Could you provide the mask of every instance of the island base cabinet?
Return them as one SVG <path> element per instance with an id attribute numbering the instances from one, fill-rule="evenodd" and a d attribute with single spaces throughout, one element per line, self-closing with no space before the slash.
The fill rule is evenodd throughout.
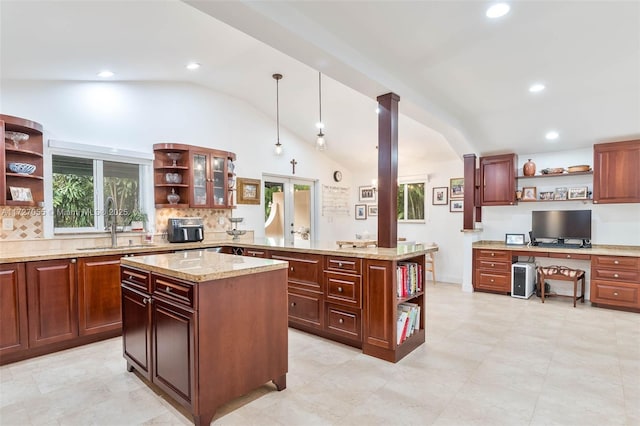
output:
<path id="1" fill-rule="evenodd" d="M 145 294 L 122 285 L 122 315 L 123 327 L 122 331 L 123 341 L 123 351 L 124 357 L 127 361 L 127 368 L 129 372 L 135 368 L 139 373 L 147 379 L 151 380 L 150 360 L 151 352 L 151 312 L 149 303 L 151 299 L 149 294 Z"/>

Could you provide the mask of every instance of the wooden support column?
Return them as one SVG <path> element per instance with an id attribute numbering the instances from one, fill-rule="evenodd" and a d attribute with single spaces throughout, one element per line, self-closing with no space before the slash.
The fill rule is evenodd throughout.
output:
<path id="1" fill-rule="evenodd" d="M 463 230 L 473 230 L 475 225 L 474 215 L 476 207 L 475 205 L 476 181 L 476 154 L 466 154 L 463 156 L 464 160 L 464 195 L 463 218 Z"/>
<path id="2" fill-rule="evenodd" d="M 397 247 L 397 205 L 398 145 L 398 104 L 400 97 L 392 92 L 377 97 L 379 110 L 378 119 L 378 247 L 393 248 Z"/>

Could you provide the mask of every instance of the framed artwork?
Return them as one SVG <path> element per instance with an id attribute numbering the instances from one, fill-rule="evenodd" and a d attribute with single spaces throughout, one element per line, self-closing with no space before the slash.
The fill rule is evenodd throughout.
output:
<path id="1" fill-rule="evenodd" d="M 555 199 L 555 192 L 551 191 L 542 191 L 539 193 L 540 199 L 540 200 L 544 200 L 546 201 Z"/>
<path id="2" fill-rule="evenodd" d="M 574 188 L 569 188 L 568 193 L 568 199 L 570 200 L 583 199 L 587 199 L 587 194 L 588 188 L 586 187 L 578 187 Z"/>
<path id="3" fill-rule="evenodd" d="M 432 205 L 447 205 L 448 203 L 448 187 L 435 187 L 433 188 L 432 197 Z"/>
<path id="4" fill-rule="evenodd" d="M 367 212 L 367 216 L 377 216 L 378 214 L 378 206 L 376 205 L 368 205 Z"/>
<path id="5" fill-rule="evenodd" d="M 450 212 L 463 212 L 464 208 L 464 201 L 461 199 L 453 199 L 451 200 L 450 201 Z"/>
<path id="6" fill-rule="evenodd" d="M 537 200 L 537 191 L 536 187 L 523 187 L 522 200 L 525 201 L 533 201 Z"/>
<path id="7" fill-rule="evenodd" d="M 450 198 L 463 198 L 464 194 L 464 178 L 451 178 L 450 181 Z"/>
<path id="8" fill-rule="evenodd" d="M 376 201 L 376 192 L 375 187 L 371 186 L 362 186 L 360 187 L 359 188 L 359 201 Z"/>
<path id="9" fill-rule="evenodd" d="M 33 200 L 31 189 L 26 187 L 10 187 L 9 186 L 12 200 L 19 201 L 32 202 Z"/>
<path id="10" fill-rule="evenodd" d="M 257 179 L 240 178 L 238 177 L 236 181 L 237 183 L 237 204 L 260 204 L 260 195 L 261 181 Z"/>
<path id="11" fill-rule="evenodd" d="M 566 187 L 560 187 L 555 189 L 554 198 L 554 200 L 567 200 L 568 192 Z"/>
<path id="12" fill-rule="evenodd" d="M 505 244 L 508 245 L 525 245 L 525 235 L 523 234 L 511 234 L 507 233 L 506 235 L 505 233 Z"/>
<path id="13" fill-rule="evenodd" d="M 358 220 L 365 220 L 367 217 L 367 205 L 363 204 L 356 204 L 355 207 L 355 219 Z"/>

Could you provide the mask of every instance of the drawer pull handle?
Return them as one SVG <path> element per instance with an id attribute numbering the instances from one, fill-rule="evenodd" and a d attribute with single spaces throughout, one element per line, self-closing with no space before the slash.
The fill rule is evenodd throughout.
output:
<path id="1" fill-rule="evenodd" d="M 337 321 L 341 324 L 345 323 L 344 322 L 344 319 L 341 318 Z"/>
<path id="2" fill-rule="evenodd" d="M 619 278 L 619 274 L 615 273 L 614 276 L 614 278 Z"/>
<path id="3" fill-rule="evenodd" d="M 168 285 L 166 288 L 166 292 L 170 293 L 172 290 Z"/>
<path id="4" fill-rule="evenodd" d="M 296 303 L 295 302 L 291 302 L 290 305 L 291 307 L 295 307 L 296 305 Z"/>
<path id="5" fill-rule="evenodd" d="M 614 296 L 618 296 L 618 292 L 614 292 L 613 294 Z"/>
<path id="6" fill-rule="evenodd" d="M 614 260 L 614 264 L 617 264 L 615 265 L 619 264 L 619 261 L 618 260 Z"/>
<path id="7" fill-rule="evenodd" d="M 338 287 L 337 290 L 338 292 L 342 293 L 343 292 L 343 288 L 342 287 Z"/>

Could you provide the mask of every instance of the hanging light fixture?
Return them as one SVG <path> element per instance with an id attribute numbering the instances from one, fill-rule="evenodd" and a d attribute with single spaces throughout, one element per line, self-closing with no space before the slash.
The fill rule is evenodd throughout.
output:
<path id="1" fill-rule="evenodd" d="M 282 145 L 279 138 L 279 80 L 284 77 L 280 74 L 273 74 L 272 76 L 276 81 L 276 107 L 277 129 L 277 141 L 274 150 L 274 154 L 278 156 L 282 155 L 283 151 Z"/>
<path id="2" fill-rule="evenodd" d="M 317 128 L 318 126 L 319 132 L 317 135 L 316 144 L 316 149 L 320 151 L 326 150 L 326 142 L 323 131 L 324 125 L 322 121 L 322 115 L 321 92 L 321 74 L 319 71 L 319 121 L 316 125 Z"/>

